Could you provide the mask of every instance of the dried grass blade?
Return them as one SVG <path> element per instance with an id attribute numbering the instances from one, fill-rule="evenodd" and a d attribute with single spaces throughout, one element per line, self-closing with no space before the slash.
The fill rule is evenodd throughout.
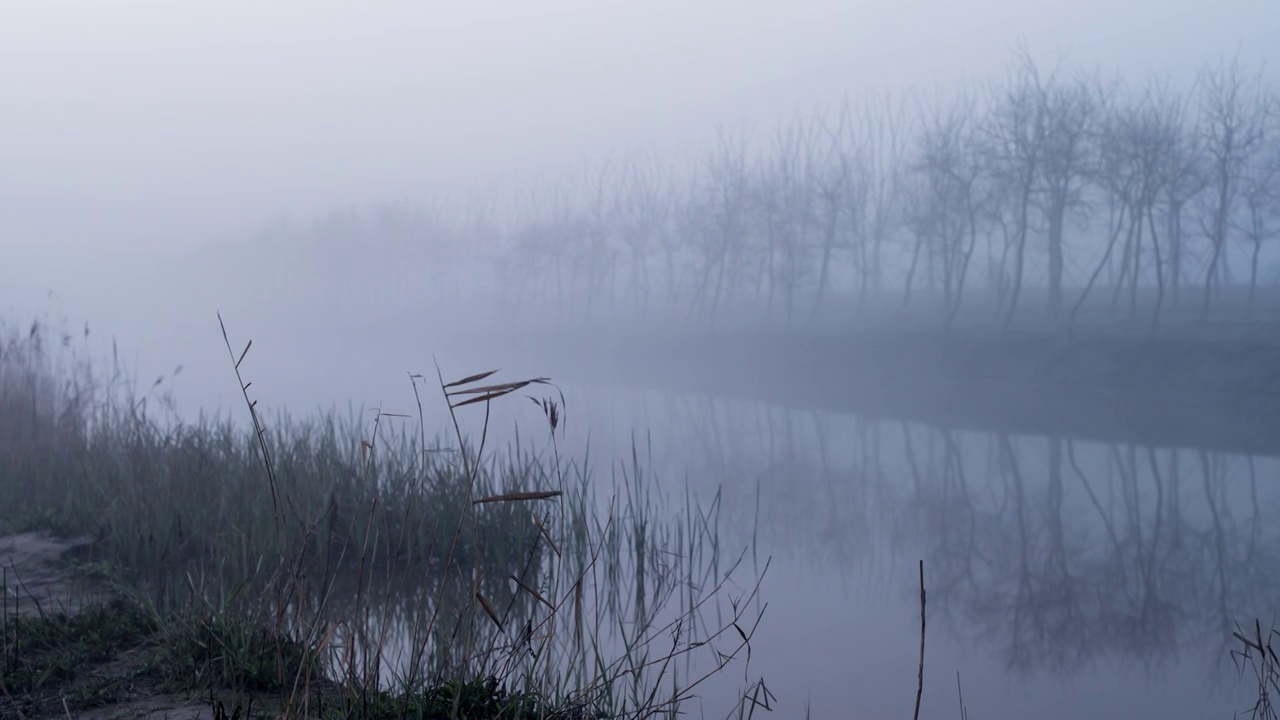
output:
<path id="1" fill-rule="evenodd" d="M 561 555 L 561 553 L 556 544 L 549 534 L 536 512 L 532 514 L 534 521 L 540 532 L 543 537 L 551 547 L 558 559 Z"/>
<path id="2" fill-rule="evenodd" d="M 529 586 L 513 574 L 510 576 L 512 580 L 516 582 L 519 587 L 532 596 L 548 608 L 554 612 L 555 608 L 546 598 L 535 589 Z"/>
<path id="3" fill-rule="evenodd" d="M 580 642 L 582 638 L 582 581 L 580 577 L 575 583 L 574 590 L 575 631 Z"/>
<path id="4" fill-rule="evenodd" d="M 481 402 L 487 402 L 497 398 L 501 397 L 514 391 L 514 389 L 510 389 L 499 392 L 496 392 L 466 400 L 455 404 L 451 404 L 451 408 L 456 409 L 464 406 Z"/>
<path id="5" fill-rule="evenodd" d="M 456 390 L 449 393 L 449 396 L 466 395 L 502 391 L 508 392 L 525 387 L 535 381 L 529 380 L 516 381 Z"/>
<path id="6" fill-rule="evenodd" d="M 498 628 L 501 632 L 503 630 L 503 626 L 496 613 L 488 601 L 482 594 L 477 592 L 475 596 L 486 613 Z"/>
<path id="7" fill-rule="evenodd" d="M 522 501 L 547 499 L 557 497 L 563 494 L 558 490 L 550 491 L 538 491 L 507 493 L 500 495 L 490 496 L 474 500 L 473 505 L 488 503 L 510 501 Z"/>
<path id="8" fill-rule="evenodd" d="M 495 370 L 483 372 L 471 375 L 459 380 L 445 384 L 444 387 L 447 388 L 454 387 L 467 384 L 481 380 L 491 376 L 500 371 L 496 369 Z"/>

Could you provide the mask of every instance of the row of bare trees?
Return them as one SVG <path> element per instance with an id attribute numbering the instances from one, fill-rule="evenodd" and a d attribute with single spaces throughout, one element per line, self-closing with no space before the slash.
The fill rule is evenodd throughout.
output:
<path id="1" fill-rule="evenodd" d="M 695 163 L 666 164 L 653 154 L 637 154 L 503 203 L 477 205 L 463 217 L 422 223 L 416 263 L 397 253 L 388 286 L 501 300 L 503 309 L 550 311 L 561 319 L 648 316 L 699 324 L 766 320 L 787 326 L 908 312 L 1011 324 L 1018 318 L 1073 322 L 1103 316 L 1156 328 L 1171 311 L 1189 319 L 1256 311 L 1279 279 L 1271 248 L 1280 233 L 1280 95 L 1264 76 L 1231 61 L 1207 67 L 1189 85 L 1153 78 L 1136 84 L 1069 67 L 1044 71 L 1025 54 L 1016 55 L 1003 78 L 944 95 L 903 97 L 871 93 L 785 121 L 769 132 L 721 132 L 713 151 Z"/>

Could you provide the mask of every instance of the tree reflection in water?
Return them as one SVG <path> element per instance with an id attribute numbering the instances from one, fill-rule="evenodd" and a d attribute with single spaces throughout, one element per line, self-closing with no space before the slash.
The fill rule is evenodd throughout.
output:
<path id="1" fill-rule="evenodd" d="M 900 592 L 905 603 L 911 589 L 898 586 L 899 570 L 923 556 L 930 575 L 930 625 L 964 643 L 996 652 L 1009 672 L 1070 675 L 1102 662 L 1118 661 L 1154 671 L 1185 658 L 1200 658 L 1223 680 L 1234 624 L 1272 616 L 1280 590 L 1280 536 L 1263 520 L 1280 500 L 1280 488 L 1258 480 L 1278 469 L 1275 458 L 1232 455 L 1208 449 L 1177 449 L 955 430 L 695 396 L 646 393 L 620 405 L 645 412 L 612 419 L 620 427 L 639 422 L 668 429 L 654 449 L 658 475 L 682 478 L 699 487 L 724 486 L 722 522 L 731 541 L 757 542 L 788 567 L 803 568 L 814 589 L 839 588 L 854 598 Z"/>

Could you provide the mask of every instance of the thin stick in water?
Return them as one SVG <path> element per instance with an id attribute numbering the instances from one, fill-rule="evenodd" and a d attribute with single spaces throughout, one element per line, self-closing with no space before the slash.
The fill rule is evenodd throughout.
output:
<path id="1" fill-rule="evenodd" d="M 919 565 L 920 598 L 921 620 L 920 655 L 918 670 L 918 679 L 916 700 L 915 705 L 914 720 L 918 720 L 919 716 L 922 695 L 923 683 L 926 615 L 925 616 L 926 597 L 923 572 L 923 561 L 921 558 Z"/>

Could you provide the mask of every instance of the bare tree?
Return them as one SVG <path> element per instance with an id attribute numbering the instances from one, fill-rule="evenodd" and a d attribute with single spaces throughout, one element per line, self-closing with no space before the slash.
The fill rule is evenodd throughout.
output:
<path id="1" fill-rule="evenodd" d="M 669 176 L 652 153 L 630 158 L 625 170 L 617 176 L 618 188 L 616 192 L 618 232 L 621 244 L 627 252 L 628 288 L 627 294 L 634 310 L 643 313 L 649 310 L 651 287 L 651 265 L 653 255 L 660 250 L 664 256 L 669 295 L 674 296 L 676 276 L 674 250 L 671 243 L 669 225 L 672 207 Z"/>
<path id="2" fill-rule="evenodd" d="M 1128 132 L 1123 112 L 1108 113 L 1104 121 L 1104 128 L 1099 142 L 1100 160 L 1096 173 L 1097 183 L 1102 189 L 1106 198 L 1107 214 L 1106 240 L 1103 253 L 1071 310 L 1068 323 L 1069 332 L 1074 328 L 1078 314 L 1104 270 L 1112 267 L 1112 259 L 1118 240 L 1122 233 L 1127 233 L 1123 253 L 1129 253 L 1132 246 L 1134 225 L 1131 221 L 1133 205 L 1132 198 L 1139 178 L 1128 155 L 1125 143 Z M 1125 273 L 1122 267 L 1113 297 L 1118 298 L 1119 288 Z"/>
<path id="3" fill-rule="evenodd" d="M 1247 78 L 1237 59 L 1205 70 L 1201 76 L 1199 97 L 1203 122 L 1203 145 L 1209 161 L 1209 188 L 1201 215 L 1201 225 L 1210 244 L 1210 255 L 1204 273 L 1201 320 L 1208 319 L 1213 292 L 1227 272 L 1225 252 L 1230 231 L 1232 214 L 1238 201 L 1244 174 L 1251 155 L 1260 149 L 1268 120 L 1269 105 L 1260 74 Z"/>
<path id="4" fill-rule="evenodd" d="M 1259 270 L 1259 262 L 1264 243 L 1280 236 L 1280 131 L 1276 109 L 1277 103 L 1275 94 L 1268 94 L 1264 100 L 1267 107 L 1266 113 L 1270 122 L 1264 126 L 1264 136 L 1261 147 L 1248 158 L 1241 180 L 1240 195 L 1243 212 L 1239 222 L 1239 232 L 1247 243 L 1250 260 L 1250 268 L 1247 310 L 1251 315 L 1255 309 Z"/>
<path id="5" fill-rule="evenodd" d="M 613 164 L 608 159 L 597 167 L 586 169 L 582 183 L 583 206 L 573 227 L 575 246 L 574 280 L 581 276 L 583 301 L 580 305 L 583 318 L 588 320 L 593 312 L 607 304 L 610 310 L 616 309 L 616 282 L 618 246 L 615 236 L 618 204 L 611 193 L 615 186 L 610 181 Z"/>
<path id="6" fill-rule="evenodd" d="M 781 293 L 786 327 L 790 328 L 793 322 L 796 296 L 812 271 L 812 235 L 815 194 L 811 191 L 809 166 L 813 163 L 813 135 L 815 127 L 797 119 L 779 129 L 754 183 L 761 249 L 766 269 L 767 294 L 766 305 L 771 312 L 777 294 Z"/>
<path id="7" fill-rule="evenodd" d="M 1155 214 L 1156 204 L 1166 185 L 1179 180 L 1181 170 L 1177 153 L 1182 133 L 1180 99 L 1165 86 L 1152 81 L 1148 86 L 1141 99 L 1124 113 L 1119 124 L 1124 153 L 1134 180 L 1134 191 L 1128 195 L 1131 222 L 1134 227 L 1133 237 L 1132 278 L 1130 286 L 1130 317 L 1136 313 L 1144 228 L 1151 241 L 1156 292 L 1150 327 L 1153 332 L 1158 325 L 1166 290 L 1164 261 Z"/>
<path id="8" fill-rule="evenodd" d="M 837 258 L 837 252 L 849 247 L 848 239 L 841 232 L 842 211 L 847 209 L 850 198 L 866 196 L 860 182 L 866 178 L 855 173 L 846 143 L 846 132 L 850 119 L 847 103 L 842 109 L 834 129 L 830 127 L 826 118 L 820 115 L 815 117 L 809 133 L 805 134 L 804 154 L 808 187 L 813 196 L 813 212 L 820 238 L 819 263 L 814 301 L 810 316 L 811 322 L 818 319 L 830 285 L 833 263 Z M 815 132 L 821 132 L 824 138 L 818 151 Z"/>
<path id="9" fill-rule="evenodd" d="M 942 265 L 943 303 L 946 325 L 951 325 L 960 309 L 969 268 L 977 243 L 981 218 L 986 202 L 985 168 L 980 139 L 975 131 L 975 111 L 973 97 L 963 94 L 944 106 L 936 104 L 924 106 L 913 161 L 908 165 L 914 180 L 913 200 L 903 205 L 905 223 L 917 237 L 907 275 L 904 302 L 908 302 L 921 249 L 929 247 L 929 258 L 938 257 Z"/>
<path id="10" fill-rule="evenodd" d="M 1046 131 L 1045 106 L 1040 97 L 1042 85 L 1038 69 L 1028 55 L 1020 54 L 1005 85 L 991 86 L 991 105 L 984 129 L 991 155 L 993 175 L 1001 188 L 1010 227 L 1010 241 L 1014 255 L 1010 294 L 1006 307 L 1000 309 L 1005 327 L 1011 324 L 1016 312 L 1024 280 L 1027 244 L 1031 228 L 1031 214 L 1045 149 L 1043 141 Z"/>
<path id="11" fill-rule="evenodd" d="M 1164 165 L 1166 176 L 1163 185 L 1163 199 L 1166 237 L 1169 249 L 1169 281 L 1172 303 L 1176 306 L 1181 303 L 1182 288 L 1186 278 L 1186 254 L 1187 236 L 1183 229 L 1183 220 L 1187 206 L 1204 190 L 1208 181 L 1201 134 L 1193 124 L 1195 119 L 1191 112 L 1191 97 L 1167 93 L 1165 99 L 1169 122 L 1176 126 L 1176 140 L 1169 150 Z"/>
<path id="12" fill-rule="evenodd" d="M 920 287 L 935 289 L 949 327 L 984 282 L 995 298 L 995 316 L 1007 328 L 1025 308 L 1029 288 L 1046 291 L 1048 317 L 1061 317 L 1066 287 L 1085 282 L 1069 313 L 1071 327 L 1091 293 L 1108 286 L 1113 312 L 1136 318 L 1153 296 L 1150 325 L 1157 329 L 1167 302 L 1177 303 L 1190 283 L 1203 283 L 1202 318 L 1230 276 L 1230 265 L 1248 266 L 1249 307 L 1256 305 L 1270 243 L 1280 234 L 1279 108 L 1273 90 L 1232 62 L 1204 70 L 1193 93 L 1178 93 L 1155 81 L 1121 98 L 1088 73 L 1058 69 L 1042 72 L 1026 51 L 1018 52 L 1003 81 L 990 84 L 978 99 L 966 94 L 907 114 L 905 104 L 887 94 L 863 93 L 829 114 L 824 110 L 782 124 L 767 147 L 752 146 L 745 134 L 721 132 L 717 147 L 685 168 L 637 154 L 620 167 L 605 163 L 570 183 L 544 184 L 526 206 L 488 207 L 484 223 L 473 217 L 438 226 L 395 209 L 361 221 L 337 214 L 307 231 L 317 242 L 341 243 L 355 232 L 388 238 L 424 234 L 419 265 L 442 269 L 433 291 L 453 296 L 465 289 L 516 308 L 542 302 L 566 320 L 619 309 L 644 315 L 661 302 L 690 322 L 723 323 L 730 309 L 783 317 L 790 328 L 800 307 L 814 323 L 849 296 L 857 313 L 888 286 L 902 289 L 903 305 L 919 302 Z M 478 263 L 488 265 L 488 279 L 451 271 Z"/>
<path id="13" fill-rule="evenodd" d="M 746 140 L 721 131 L 717 151 L 706 163 L 705 172 L 700 178 L 698 197 L 701 218 L 694 227 L 699 253 L 698 279 L 689 309 L 691 315 L 702 305 L 706 313 L 708 325 L 714 327 L 717 312 L 726 292 L 726 284 L 734 282 L 741 257 L 739 251 L 747 225 L 747 204 L 749 200 L 749 166 L 747 161 Z"/>
<path id="14" fill-rule="evenodd" d="M 1045 83 L 1036 85 L 1041 131 L 1039 157 L 1040 178 L 1043 184 L 1041 210 L 1047 222 L 1048 280 L 1048 313 L 1051 319 L 1058 319 L 1061 313 L 1064 272 L 1064 226 L 1068 212 L 1084 203 L 1083 186 L 1094 164 L 1096 128 L 1100 105 L 1097 86 L 1086 76 L 1077 75 L 1063 79 L 1051 76 Z M 1034 71 L 1029 74 L 1032 79 L 1039 78 Z"/>
<path id="15" fill-rule="evenodd" d="M 846 184 L 846 223 L 854 251 L 859 278 L 858 303 L 863 306 L 868 292 L 882 289 L 885 270 L 885 254 L 899 230 L 901 215 L 899 208 L 906 159 L 913 129 L 905 100 L 884 92 L 869 92 L 862 95 L 855 113 L 844 113 L 851 121 L 843 125 L 849 138 L 842 145 L 846 149 L 840 156 L 845 164 Z"/>

